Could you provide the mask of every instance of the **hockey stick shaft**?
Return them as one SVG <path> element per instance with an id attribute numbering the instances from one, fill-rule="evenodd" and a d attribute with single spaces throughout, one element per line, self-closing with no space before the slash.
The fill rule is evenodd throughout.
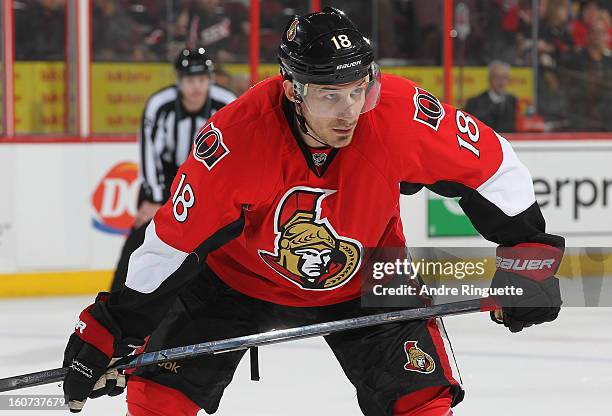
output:
<path id="1" fill-rule="evenodd" d="M 272 331 L 222 340 L 196 344 L 157 351 L 143 353 L 138 355 L 125 357 L 117 363 L 116 368 L 120 370 L 173 361 L 205 355 L 210 355 L 307 338 L 327 335 L 337 332 L 408 320 L 423 320 L 438 317 L 456 315 L 491 310 L 495 308 L 486 299 L 475 299 L 419 308 L 396 311 L 298 327 Z M 32 386 L 62 381 L 68 372 L 68 368 L 58 368 L 50 370 L 18 376 L 0 379 L 0 392 L 9 391 Z"/>

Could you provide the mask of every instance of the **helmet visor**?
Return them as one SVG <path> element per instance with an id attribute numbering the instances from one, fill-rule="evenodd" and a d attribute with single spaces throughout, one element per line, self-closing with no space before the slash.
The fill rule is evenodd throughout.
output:
<path id="1" fill-rule="evenodd" d="M 334 118 L 352 118 L 371 110 L 377 105 L 380 97 L 381 83 L 381 78 L 378 66 L 373 62 L 368 75 L 362 79 L 346 85 L 329 85 L 307 84 L 302 87 L 302 101 L 309 113 L 317 117 Z"/>

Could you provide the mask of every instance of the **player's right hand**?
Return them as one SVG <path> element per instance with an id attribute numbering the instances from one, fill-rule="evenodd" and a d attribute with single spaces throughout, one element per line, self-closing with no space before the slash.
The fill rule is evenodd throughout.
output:
<path id="1" fill-rule="evenodd" d="M 76 413 L 81 411 L 88 397 L 94 398 L 106 395 L 114 396 L 122 393 L 125 386 L 125 375 L 118 373 L 116 369 L 109 368 L 118 358 L 128 354 L 142 342 L 135 339 L 122 339 L 119 326 L 115 323 L 106 306 L 107 293 L 100 293 L 93 304 L 83 310 L 75 327 L 75 332 L 71 335 L 64 354 L 63 366 L 69 368 L 63 387 L 66 401 L 69 406 L 71 412 Z"/>

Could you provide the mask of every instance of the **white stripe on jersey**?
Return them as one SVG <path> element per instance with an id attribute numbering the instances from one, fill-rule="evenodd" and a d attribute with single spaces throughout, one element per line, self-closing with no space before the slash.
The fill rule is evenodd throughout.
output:
<path id="1" fill-rule="evenodd" d="M 185 118 L 178 123 L 177 128 L 177 136 L 176 143 L 175 158 L 177 166 L 179 166 L 183 164 L 187 158 L 191 150 L 192 144 L 194 139 L 193 135 L 198 131 L 201 126 L 194 126 L 194 133 L 192 133 L 192 123 L 191 118 Z"/>
<path id="2" fill-rule="evenodd" d="M 485 198 L 503 211 L 507 216 L 514 216 L 524 211 L 536 202 L 531 176 L 528 170 L 520 161 L 508 141 L 500 135 L 496 133 L 502 147 L 503 159 L 496 173 L 484 183 L 476 189 Z"/>
<path id="3" fill-rule="evenodd" d="M 173 127 L 176 119 L 176 113 L 173 111 L 166 115 L 164 123 L 165 138 L 164 142 L 165 148 L 160 149 L 160 153 L 166 162 L 170 162 L 172 159 L 172 155 L 175 151 L 176 142 L 176 138 L 174 136 L 175 132 Z"/>
<path id="4" fill-rule="evenodd" d="M 226 89 L 222 87 L 212 84 L 209 89 L 210 99 L 218 101 L 225 103 L 223 104 L 228 104 L 237 98 L 233 93 Z"/>
<path id="5" fill-rule="evenodd" d="M 164 185 L 163 178 L 163 169 L 161 163 L 160 155 L 163 150 L 164 144 L 163 140 L 164 128 L 163 118 L 155 120 L 160 108 L 169 101 L 175 100 L 177 96 L 177 91 L 175 87 L 168 87 L 153 95 L 147 102 L 144 112 L 144 130 L 140 132 L 142 142 L 140 146 L 144 146 L 144 161 L 142 161 L 143 167 L 141 174 L 142 179 L 145 181 L 151 190 L 152 196 L 155 201 L 161 202 L 163 198 Z M 156 137 L 151 136 L 156 129 Z M 158 139 L 162 136 L 162 140 Z"/>
<path id="6" fill-rule="evenodd" d="M 145 239 L 143 245 L 133 252 L 129 260 L 127 276 L 125 286 L 138 292 L 148 294 L 153 292 L 172 274 L 177 270 L 189 254 L 176 249 L 163 242 L 157 235 L 154 220 L 147 227 L 145 233 Z"/>
<path id="7" fill-rule="evenodd" d="M 148 99 L 144 113 L 144 129 L 139 133 L 141 144 L 144 148 L 142 166 L 141 178 L 148 197 L 162 203 L 168 180 L 171 182 L 172 178 L 165 178 L 162 160 L 170 165 L 180 166 L 187 158 L 190 153 L 195 134 L 207 122 L 207 118 L 191 115 L 181 112 L 179 121 L 176 114 L 177 108 L 176 102 L 179 93 L 177 86 L 170 86 L 159 91 Z M 218 109 L 237 98 L 234 94 L 222 87 L 212 84 L 209 88 L 209 97 L 212 102 L 212 108 L 210 108 L 210 115 L 214 114 Z M 164 112 L 159 110 L 165 106 Z M 151 136 L 155 130 L 155 137 Z"/>
<path id="8" fill-rule="evenodd" d="M 177 87 L 171 86 L 166 88 L 159 91 L 149 98 L 146 105 L 145 112 L 145 117 L 153 121 L 160 107 L 167 103 L 176 99 L 178 92 Z"/>
<path id="9" fill-rule="evenodd" d="M 452 372 L 452 377 L 461 385 L 463 384 L 461 377 L 451 344 L 447 333 L 445 327 L 441 318 L 436 318 L 436 323 L 442 339 L 448 360 L 450 364 Z"/>

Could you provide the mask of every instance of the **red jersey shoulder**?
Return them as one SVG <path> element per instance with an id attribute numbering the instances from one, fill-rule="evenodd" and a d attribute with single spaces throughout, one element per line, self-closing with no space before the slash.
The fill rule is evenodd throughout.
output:
<path id="1" fill-rule="evenodd" d="M 382 84 L 380 102 L 374 110 L 365 114 L 376 133 L 370 136 L 373 140 L 376 136 L 376 143 L 370 144 L 369 148 L 377 148 L 382 156 L 391 160 L 390 166 L 396 166 L 391 170 L 397 170 L 405 158 L 418 159 L 422 149 L 422 138 L 418 126 L 415 130 L 415 109 L 414 102 L 415 94 L 418 94 L 419 88 L 415 83 L 408 79 L 390 74 L 383 74 L 381 82 Z M 418 160 L 412 160 L 410 164 L 418 164 Z"/>
<path id="2" fill-rule="evenodd" d="M 270 137 L 276 137 L 281 133 L 282 127 L 278 116 L 282 114 L 280 102 L 281 86 L 279 80 L 275 77 L 263 81 L 251 88 L 242 96 L 213 115 L 207 124 L 202 127 L 195 136 L 192 152 L 194 159 L 200 162 L 209 170 L 226 163 L 237 165 L 253 166 L 253 164 L 264 159 L 270 143 Z"/>
<path id="3" fill-rule="evenodd" d="M 416 181 L 426 183 L 438 180 L 456 180 L 470 186 L 477 186 L 489 177 L 497 168 L 501 161 L 501 145 L 495 133 L 490 128 L 461 110 L 441 102 L 439 98 L 410 80 L 392 75 L 384 75 L 382 81 L 381 101 L 372 113 L 373 121 L 382 140 L 382 146 L 392 149 L 391 156 L 394 166 L 401 167 L 401 171 L 397 172 L 404 181 Z"/>
<path id="4" fill-rule="evenodd" d="M 377 115 L 385 125 L 407 125 L 415 123 L 432 129 L 437 132 L 441 122 L 447 114 L 441 101 L 436 96 L 407 78 L 400 77 L 395 75 L 384 74 L 382 80 L 382 85 L 380 107 Z"/>

